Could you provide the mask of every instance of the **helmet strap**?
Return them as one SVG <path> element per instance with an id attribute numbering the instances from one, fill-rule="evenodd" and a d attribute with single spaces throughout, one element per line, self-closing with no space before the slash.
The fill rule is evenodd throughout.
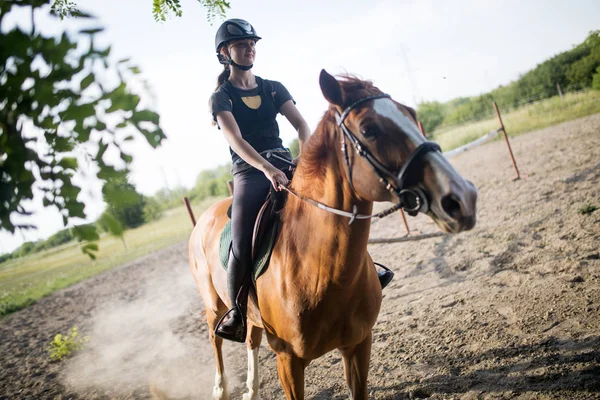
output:
<path id="1" fill-rule="evenodd" d="M 234 66 L 234 67 L 243 71 L 247 71 L 251 69 L 253 66 L 253 64 L 246 66 L 240 65 L 236 63 L 230 58 L 230 65 Z"/>
<path id="2" fill-rule="evenodd" d="M 240 65 L 234 62 L 232 58 L 228 48 L 227 47 L 226 52 L 227 52 L 228 64 L 235 67 L 236 68 L 243 71 L 247 71 L 251 69 L 253 66 L 253 64 L 249 65 L 251 66 L 246 66 Z"/>

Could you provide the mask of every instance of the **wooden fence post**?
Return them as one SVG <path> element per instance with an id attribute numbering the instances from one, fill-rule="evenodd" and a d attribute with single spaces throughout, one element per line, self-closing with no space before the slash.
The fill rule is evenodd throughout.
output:
<path id="1" fill-rule="evenodd" d="M 500 129 L 502 130 L 505 140 L 511 159 L 514 168 L 516 173 L 516 176 L 511 180 L 517 180 L 521 178 L 512 150 L 502 119 L 496 102 L 495 101 L 493 102 L 494 108 L 496 113 L 501 127 Z"/>

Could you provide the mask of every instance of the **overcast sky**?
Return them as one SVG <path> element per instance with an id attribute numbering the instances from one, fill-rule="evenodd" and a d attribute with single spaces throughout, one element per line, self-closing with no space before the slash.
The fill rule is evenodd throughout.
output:
<path id="1" fill-rule="evenodd" d="M 460 96 L 476 95 L 511 81 L 544 60 L 581 42 L 591 30 L 600 29 L 600 7 L 597 0 L 556 1 L 474 0 L 457 1 L 429 0 L 317 0 L 279 1 L 269 0 L 232 0 L 228 18 L 244 18 L 252 24 L 263 39 L 258 44 L 254 73 L 265 78 L 281 81 L 289 90 L 310 127 L 314 129 L 326 108 L 318 84 L 318 74 L 323 67 L 332 73 L 349 72 L 370 80 L 397 100 L 413 107 L 420 101 L 444 101 Z M 135 158 L 130 179 L 142 193 L 150 195 L 166 185 L 191 187 L 201 170 L 229 163 L 228 146 L 218 130 L 212 126 L 207 104 L 217 76 L 222 69 L 215 55 L 213 38 L 221 20 L 212 25 L 207 24 L 205 10 L 195 0 L 182 0 L 183 18 L 171 18 L 165 23 L 155 23 L 151 14 L 152 0 L 77 0 L 79 8 L 98 16 L 98 24 L 107 27 L 102 40 L 111 45 L 114 58 L 130 57 L 153 87 L 161 123 L 169 139 L 156 152 L 141 141 L 130 148 Z M 11 235 L 0 232 L 0 253 L 10 251 L 25 241 L 43 238 L 62 228 L 62 219 L 54 209 L 41 210 L 41 203 L 33 202 L 39 230 Z M 45 33 L 77 25 L 76 21 L 53 22 L 51 26 L 40 16 L 37 23 Z M 92 221 L 103 211 L 102 201 L 97 197 L 86 202 L 86 211 Z M 280 119 L 281 135 L 286 145 L 295 137 L 288 122 Z M 14 21 L 24 26 L 29 24 L 30 14 L 14 14 Z"/>

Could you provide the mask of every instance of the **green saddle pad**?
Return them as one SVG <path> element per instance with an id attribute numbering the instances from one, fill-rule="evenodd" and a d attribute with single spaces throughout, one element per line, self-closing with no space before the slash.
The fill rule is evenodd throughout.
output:
<path id="1" fill-rule="evenodd" d="M 256 253 L 256 258 L 253 263 L 253 275 L 255 282 L 260 275 L 266 271 L 276 239 L 280 222 L 277 219 L 270 228 L 259 244 L 259 247 Z M 227 271 L 228 260 L 232 241 L 231 220 L 229 220 L 226 225 L 221 235 L 219 253 L 222 267 Z"/>

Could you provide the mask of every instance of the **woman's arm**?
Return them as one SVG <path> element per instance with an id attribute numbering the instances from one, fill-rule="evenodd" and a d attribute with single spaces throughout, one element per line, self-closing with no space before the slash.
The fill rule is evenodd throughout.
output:
<path id="1" fill-rule="evenodd" d="M 241 133 L 233 115 L 230 111 L 221 111 L 216 114 L 217 121 L 229 145 L 235 153 L 239 155 L 243 160 L 257 169 L 264 173 L 266 177 L 270 180 L 276 190 L 279 190 L 278 184 L 284 185 L 288 185 L 288 180 L 283 172 L 276 168 L 259 154 L 247 141 L 243 139 Z"/>
<path id="2" fill-rule="evenodd" d="M 280 111 L 288 120 L 298 133 L 298 136 L 300 148 L 300 154 L 302 151 L 303 145 L 309 137 L 311 133 L 308 125 L 296 107 L 292 100 L 288 100 L 280 107 Z"/>

